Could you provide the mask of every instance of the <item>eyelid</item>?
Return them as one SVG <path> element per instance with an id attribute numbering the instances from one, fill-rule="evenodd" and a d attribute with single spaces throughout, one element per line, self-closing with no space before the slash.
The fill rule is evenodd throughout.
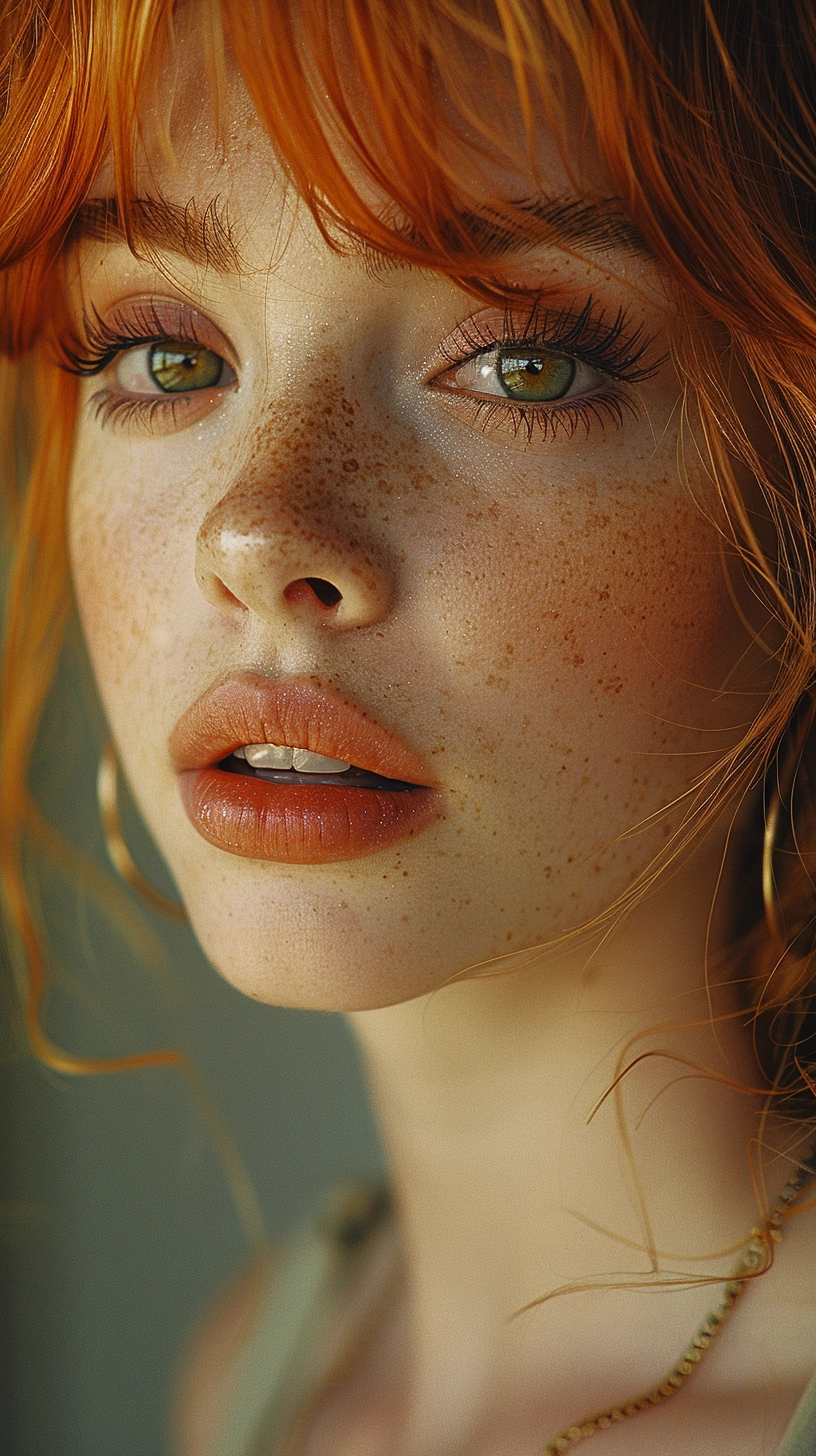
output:
<path id="1" fill-rule="evenodd" d="M 122 353 L 151 343 L 180 342 L 199 345 L 215 352 L 238 374 L 240 366 L 236 351 L 228 338 L 210 318 L 185 300 L 141 294 L 121 300 L 101 314 L 95 310 L 82 316 L 81 338 L 63 348 L 68 370 L 85 376 L 102 373 Z"/>
<path id="2" fill-rule="evenodd" d="M 598 371 L 610 379 L 631 384 L 640 383 L 653 376 L 666 361 L 667 355 L 650 358 L 656 337 L 647 332 L 643 322 L 631 321 L 627 309 L 620 307 L 609 309 L 591 294 L 568 304 L 554 303 L 552 295 L 548 293 L 510 301 L 503 312 L 494 306 L 477 311 L 458 324 L 438 347 L 438 354 L 447 362 L 427 382 L 432 385 L 446 374 L 449 369 L 498 348 L 530 346 L 565 355 Z"/>
<path id="3" fill-rule="evenodd" d="M 636 386 L 655 375 L 669 359 L 668 351 L 657 359 L 652 348 L 659 334 L 649 334 L 644 323 L 630 317 L 626 308 L 608 309 L 590 295 L 569 305 L 553 308 L 551 292 L 531 300 L 513 299 L 513 307 L 483 309 L 458 324 L 436 350 L 446 362 L 426 379 L 426 386 L 446 397 L 446 404 L 486 435 L 495 433 L 524 448 L 537 441 L 570 440 L 580 428 L 588 434 L 596 428 L 621 427 L 628 416 L 638 420 L 641 410 Z M 582 378 L 583 390 L 546 400 L 520 399 L 506 393 L 475 390 L 453 381 L 457 371 L 491 354 L 509 353 L 522 347 L 569 358 Z"/>
<path id="4" fill-rule="evenodd" d="M 81 375 L 100 376 L 101 386 L 87 401 L 88 410 L 100 425 L 145 430 L 150 434 L 174 433 L 210 414 L 238 382 L 239 364 L 235 348 L 213 320 L 183 299 L 136 295 L 120 301 L 103 315 L 97 313 L 84 319 L 86 346 L 77 345 L 66 367 Z M 123 364 L 156 344 L 195 345 L 216 354 L 232 377 L 198 389 L 174 391 L 135 390 L 116 376 Z"/>

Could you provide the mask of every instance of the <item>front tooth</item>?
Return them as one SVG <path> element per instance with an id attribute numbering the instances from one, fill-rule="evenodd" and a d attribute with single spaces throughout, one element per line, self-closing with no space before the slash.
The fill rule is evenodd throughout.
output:
<path id="1" fill-rule="evenodd" d="M 232 756 L 237 757 L 240 759 L 246 759 L 246 751 L 244 746 L 240 746 L 233 750 Z"/>
<path id="2" fill-rule="evenodd" d="M 342 773 L 351 767 L 350 763 L 330 758 L 304 749 L 295 749 L 293 753 L 293 760 L 292 767 L 297 771 L 305 773 Z"/>
<path id="3" fill-rule="evenodd" d="M 265 743 L 245 746 L 244 755 L 250 766 L 257 768 L 287 770 L 292 768 L 294 750 L 290 747 L 280 746 Z"/>

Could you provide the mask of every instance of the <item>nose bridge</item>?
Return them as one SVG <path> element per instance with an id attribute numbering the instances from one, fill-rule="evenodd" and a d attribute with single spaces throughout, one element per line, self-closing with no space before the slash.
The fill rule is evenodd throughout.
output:
<path id="1" fill-rule="evenodd" d="M 200 588 L 211 603 L 234 614 L 249 611 L 265 619 L 306 611 L 322 624 L 344 629 L 373 624 L 389 611 L 393 582 L 382 548 L 361 536 L 358 525 L 359 502 L 344 511 L 344 497 L 358 465 L 347 452 L 319 452 L 319 459 L 295 447 L 294 431 L 275 449 L 257 450 L 249 467 L 238 476 L 201 522 L 197 538 L 196 573 Z"/>

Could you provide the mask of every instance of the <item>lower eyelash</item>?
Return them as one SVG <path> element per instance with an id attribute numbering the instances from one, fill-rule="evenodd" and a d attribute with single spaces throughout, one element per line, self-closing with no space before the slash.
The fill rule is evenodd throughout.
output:
<path id="1" fill-rule="evenodd" d="M 87 404 L 94 420 L 103 425 L 113 423 L 118 425 L 137 424 L 150 434 L 160 414 L 164 423 L 167 419 L 176 426 L 178 408 L 186 399 L 185 395 L 139 399 L 117 396 L 112 390 L 104 389 L 93 395 Z"/>
<path id="2" fill-rule="evenodd" d="M 636 420 L 639 412 L 633 399 L 619 390 L 611 389 L 604 393 L 569 400 L 546 407 L 533 407 L 494 397 L 477 398 L 463 395 L 461 402 L 472 407 L 475 424 L 486 433 L 498 415 L 511 427 L 515 438 L 522 436 L 529 444 L 536 435 L 543 441 L 554 440 L 560 433 L 570 440 L 581 426 L 587 435 L 593 424 L 601 426 L 611 422 L 616 428 L 621 428 L 626 411 Z"/>
<path id="3" fill-rule="evenodd" d="M 498 415 L 511 427 L 515 437 L 523 436 L 529 444 L 536 435 L 541 441 L 554 440 L 560 433 L 570 440 L 581 426 L 587 435 L 593 424 L 603 426 L 610 422 L 618 429 L 622 425 L 625 411 L 638 418 L 638 410 L 633 400 L 620 392 L 611 390 L 603 394 L 581 398 L 548 407 L 531 407 L 498 398 L 477 399 L 463 395 L 460 403 L 471 407 L 475 423 L 485 434 Z M 137 424 L 150 434 L 160 415 L 162 424 L 169 419 L 173 426 L 178 424 L 178 409 L 183 401 L 182 397 L 141 400 L 118 397 L 107 389 L 94 394 L 88 404 L 95 420 L 103 425 L 110 423 L 118 425 Z"/>
<path id="4" fill-rule="evenodd" d="M 495 397 L 479 399 L 463 395 L 458 403 L 470 406 L 476 426 L 486 433 L 498 416 L 511 427 L 514 437 L 523 436 L 528 444 L 537 436 L 542 442 L 556 439 L 559 434 L 570 440 L 581 426 L 587 436 L 594 423 L 602 427 L 611 422 L 615 428 L 621 428 L 626 411 L 636 420 L 639 411 L 631 397 L 618 390 L 611 389 L 604 393 L 546 406 L 532 407 Z M 163 425 L 168 419 L 173 426 L 178 424 L 178 408 L 185 401 L 183 396 L 145 400 L 123 398 L 106 389 L 97 392 L 87 404 L 95 421 L 105 425 L 111 423 L 118 425 L 136 424 L 150 434 L 160 415 Z"/>

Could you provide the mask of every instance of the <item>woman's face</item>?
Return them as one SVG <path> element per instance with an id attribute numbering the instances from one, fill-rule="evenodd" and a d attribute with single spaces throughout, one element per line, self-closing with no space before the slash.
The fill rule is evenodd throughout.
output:
<path id="1" fill-rule="evenodd" d="M 508 277 L 548 297 L 508 318 L 432 274 L 335 253 L 284 191 L 270 146 L 241 87 L 234 88 L 228 146 L 214 143 L 204 113 L 187 126 L 172 166 L 158 147 L 140 181 L 162 266 L 138 260 L 116 236 L 82 242 L 72 304 L 91 321 L 87 363 L 110 361 L 84 382 L 71 494 L 70 543 L 77 597 L 99 685 L 124 768 L 141 810 L 173 872 L 204 950 L 231 983 L 266 1002 L 350 1009 L 388 1004 L 424 993 L 466 966 L 547 940 L 603 912 L 647 865 L 679 819 L 678 798 L 749 717 L 746 636 L 727 590 L 710 482 L 682 425 L 681 384 L 666 356 L 674 311 L 661 270 L 619 227 L 602 247 L 598 236 L 579 256 L 555 244 L 503 261 Z M 352 763 L 351 775 L 264 781 L 232 749 L 266 743 Z M 549 193 L 580 200 L 551 148 Z M 196 116 L 193 77 L 185 102 L 175 113 Z M 606 196 L 587 163 L 592 202 Z M 304 759 L 276 758 L 292 776 Z"/>

